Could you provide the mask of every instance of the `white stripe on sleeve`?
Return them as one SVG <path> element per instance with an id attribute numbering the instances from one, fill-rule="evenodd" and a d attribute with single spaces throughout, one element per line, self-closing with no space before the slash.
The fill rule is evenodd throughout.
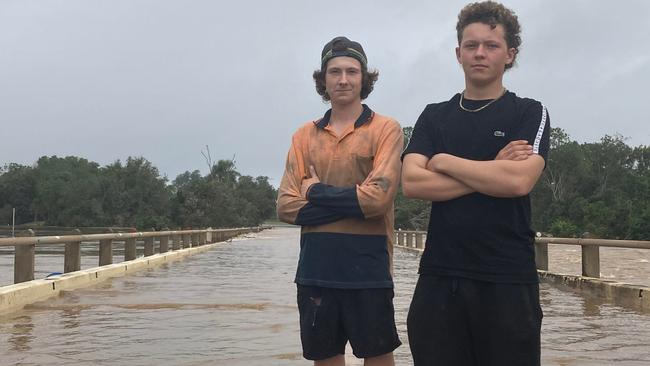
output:
<path id="1" fill-rule="evenodd" d="M 545 127 L 546 123 L 547 116 L 547 112 L 546 108 L 542 103 L 542 114 L 540 123 L 533 145 L 533 153 L 538 154 L 539 154 L 539 150 L 540 144 Z"/>

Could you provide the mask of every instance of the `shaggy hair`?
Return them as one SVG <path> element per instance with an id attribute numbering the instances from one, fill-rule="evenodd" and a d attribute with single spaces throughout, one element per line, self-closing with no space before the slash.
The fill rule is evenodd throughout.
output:
<path id="1" fill-rule="evenodd" d="M 362 100 L 366 99 L 371 92 L 372 92 L 374 88 L 374 84 L 378 79 L 379 72 L 375 70 L 369 71 L 364 67 L 362 65 L 362 86 L 360 94 Z M 330 97 L 326 91 L 325 81 L 326 67 L 322 70 L 315 70 L 313 73 L 313 78 L 315 82 L 316 91 L 322 98 L 324 102 L 330 101 Z"/>

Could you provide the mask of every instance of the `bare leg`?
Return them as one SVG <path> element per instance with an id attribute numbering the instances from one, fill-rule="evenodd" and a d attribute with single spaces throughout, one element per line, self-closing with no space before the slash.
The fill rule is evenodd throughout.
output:
<path id="1" fill-rule="evenodd" d="M 338 355 L 324 360 L 314 361 L 314 366 L 345 366 L 345 360 L 344 355 Z"/>
<path id="2" fill-rule="evenodd" d="M 395 366 L 393 354 L 392 352 L 383 355 L 370 358 L 366 358 L 364 361 L 364 366 Z"/>

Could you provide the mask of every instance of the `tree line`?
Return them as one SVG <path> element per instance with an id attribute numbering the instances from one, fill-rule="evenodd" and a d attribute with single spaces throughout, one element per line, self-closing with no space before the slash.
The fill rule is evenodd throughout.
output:
<path id="1" fill-rule="evenodd" d="M 618 135 L 602 137 L 599 142 L 579 143 L 574 140 L 561 128 L 551 128 L 551 147 L 545 170 L 531 194 L 533 221 L 533 230 L 559 237 L 582 237 L 587 233 L 593 237 L 615 239 L 650 240 L 650 146 L 630 147 L 623 136 Z M 405 199 L 400 191 L 396 200 L 396 228 L 426 230 L 428 222 L 430 203 L 418 200 Z M 412 132 L 412 127 L 406 127 L 404 131 L 406 142 Z"/>
<path id="2" fill-rule="evenodd" d="M 0 169 L 0 223 L 11 223 L 12 209 L 16 207 L 16 223 L 42 222 L 48 225 L 81 227 L 86 226 L 129 226 L 141 229 L 169 227 L 230 227 L 256 225 L 275 216 L 276 191 L 265 176 L 252 177 L 239 174 L 233 160 L 221 160 L 211 166 L 210 173 L 203 175 L 197 170 L 180 174 L 170 183 L 147 159 L 130 157 L 123 163 L 119 161 L 102 167 L 81 157 L 41 157 L 33 166 L 9 164 Z M 597 142 L 578 143 L 559 127 L 551 130 L 551 148 L 545 170 L 531 194 L 534 230 L 560 237 L 580 237 L 587 233 L 595 237 L 619 239 L 650 240 L 650 146 L 630 147 L 622 135 L 606 136 Z M 430 202 L 405 198 L 400 190 L 395 201 L 395 228 L 426 230 L 429 218 Z M 405 144 L 412 133 L 412 127 L 405 127 Z"/>
<path id="3" fill-rule="evenodd" d="M 276 191 L 265 176 L 254 177 L 239 174 L 233 160 L 221 160 L 211 166 L 211 171 L 205 176 L 197 170 L 181 174 L 170 183 L 150 162 L 141 157 L 129 157 L 124 163 L 118 161 L 105 166 L 75 156 L 61 157 L 41 157 L 32 167 L 11 163 L 0 169 L 0 222 L 6 225 L 12 222 L 12 210 L 16 209 L 16 224 L 37 222 L 49 225 L 74 227 L 97 226 L 115 226 L 145 229 L 204 227 L 232 227 L 257 225 L 275 215 Z"/>

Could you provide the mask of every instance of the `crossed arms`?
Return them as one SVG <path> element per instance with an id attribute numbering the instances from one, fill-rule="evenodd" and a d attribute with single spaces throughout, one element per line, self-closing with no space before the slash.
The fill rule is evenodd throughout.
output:
<path id="1" fill-rule="evenodd" d="M 400 177 L 400 155 L 403 145 L 403 136 L 401 128 L 397 122 L 387 123 L 377 142 L 377 149 L 374 157 L 372 170 L 361 184 L 339 187 L 321 183 L 316 169 L 306 163 L 300 137 L 294 136 L 287 160 L 286 168 L 279 189 L 277 209 L 279 219 L 285 222 L 304 226 L 321 225 L 348 218 L 369 218 L 384 215 L 392 206 Z"/>
<path id="2" fill-rule="evenodd" d="M 528 194 L 532 189 L 542 173 L 545 163 L 543 158 L 539 155 L 532 153 L 532 148 L 524 139 L 511 142 L 499 152 L 495 159 L 490 161 L 478 161 L 465 159 L 448 154 L 442 153 L 434 155 L 431 159 L 423 155 L 415 153 L 408 154 L 404 157 L 402 172 L 402 184 L 404 195 L 410 198 L 417 198 L 432 201 L 446 201 L 475 192 L 495 197 L 519 197 Z"/>

